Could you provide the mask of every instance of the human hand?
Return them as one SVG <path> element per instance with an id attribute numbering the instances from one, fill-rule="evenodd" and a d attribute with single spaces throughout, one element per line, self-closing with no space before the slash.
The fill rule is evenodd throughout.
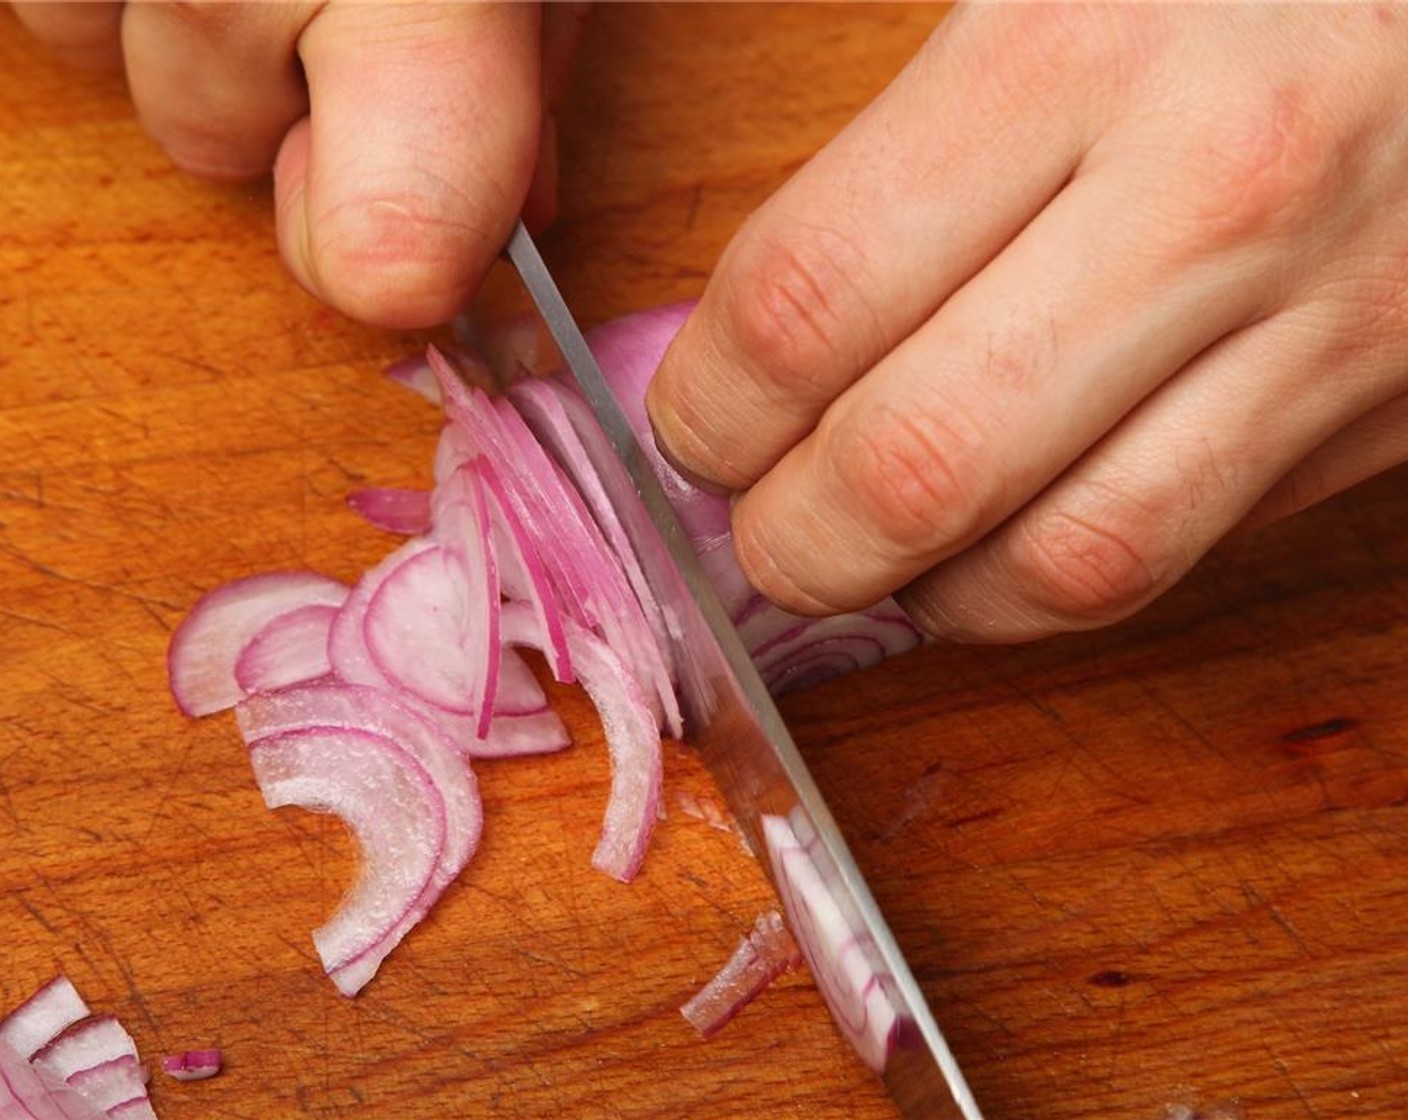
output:
<path id="1" fill-rule="evenodd" d="M 141 123 L 180 168 L 205 178 L 231 180 L 258 178 L 273 169 L 278 244 L 288 268 L 309 291 L 356 319 L 391 328 L 422 327 L 445 321 L 462 308 L 503 246 L 520 211 L 535 225 L 550 219 L 556 196 L 555 134 L 550 109 L 564 82 L 586 5 L 506 3 L 296 3 L 15 3 L 19 19 L 61 56 L 79 65 L 123 67 Z"/>
<path id="2" fill-rule="evenodd" d="M 918 623 L 938 636 L 974 641 L 1016 641 L 1116 621 L 1158 596 L 1233 528 L 1289 514 L 1408 458 L 1408 30 L 1408 11 L 1389 6 L 998 6 L 957 11 L 884 94 L 755 214 L 735 237 L 653 383 L 647 400 L 662 448 L 690 475 L 739 492 L 733 530 L 742 568 L 762 593 L 803 614 L 850 610 L 893 592 Z"/>

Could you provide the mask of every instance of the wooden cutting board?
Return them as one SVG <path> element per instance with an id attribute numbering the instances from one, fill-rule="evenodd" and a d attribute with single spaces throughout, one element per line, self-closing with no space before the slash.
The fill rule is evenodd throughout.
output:
<path id="1" fill-rule="evenodd" d="M 558 757 L 480 766 L 488 832 L 475 863 L 359 999 L 345 1001 L 320 974 L 308 938 L 354 871 L 348 843 L 335 821 L 263 807 L 229 718 L 185 722 L 166 697 L 163 655 L 170 630 L 201 592 L 228 578 L 279 567 L 312 567 L 349 580 L 393 546 L 343 506 L 352 487 L 425 483 L 436 416 L 377 372 L 418 340 L 360 328 L 317 306 L 286 278 L 274 252 L 267 190 L 201 186 L 172 171 L 134 124 L 120 81 L 69 74 L 38 55 L 6 11 L 0 14 L 0 554 L 0 1002 L 13 1003 L 59 968 L 129 1026 L 147 1055 L 206 1044 L 224 1047 L 229 1067 L 215 1082 L 153 1086 L 163 1117 L 806 1117 L 812 1120 L 881 1120 L 892 1106 L 835 1035 L 805 973 L 788 978 L 710 1044 L 698 1041 L 676 1012 L 772 900 L 737 840 L 683 808 L 718 796 L 685 748 L 667 748 L 667 817 L 639 881 L 623 888 L 588 867 L 605 793 L 607 761 L 587 705 L 568 689 L 558 697 L 579 745 Z M 932 648 L 786 702 L 785 710 L 991 1120 L 1174 1119 L 1241 1113 L 1247 1120 L 1408 1115 L 1408 577 L 1408 474 L 1398 471 L 1306 516 L 1227 546 L 1178 591 L 1124 627 L 1017 649 Z M 744 216 L 885 84 L 939 17 L 926 7 L 603 7 L 595 18 L 564 121 L 564 216 L 544 244 L 571 301 L 587 322 L 698 293 L 717 254 Z"/>

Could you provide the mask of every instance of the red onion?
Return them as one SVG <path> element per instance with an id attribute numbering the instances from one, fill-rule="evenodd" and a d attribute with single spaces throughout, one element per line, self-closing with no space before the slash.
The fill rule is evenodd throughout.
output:
<path id="1" fill-rule="evenodd" d="M 743 940 L 721 970 L 705 987 L 682 1006 L 681 1013 L 705 1038 L 713 1037 L 776 978 L 799 964 L 802 958 L 796 942 L 786 928 L 778 911 L 771 911 L 757 918 L 754 931 Z"/>
<path id="2" fill-rule="evenodd" d="M 220 1049 L 200 1049 L 164 1056 L 159 1060 L 162 1072 L 177 1080 L 187 1081 L 208 1079 L 219 1073 L 222 1067 L 223 1057 Z"/>
<path id="3" fill-rule="evenodd" d="M 435 453 L 432 491 L 362 489 L 349 501 L 371 524 L 409 538 L 349 587 L 318 573 L 278 573 L 237 581 L 202 598 L 172 639 L 171 686 L 182 711 L 199 716 L 236 705 L 257 780 L 269 807 L 293 805 L 337 814 L 354 834 L 363 857 L 357 884 L 314 937 L 323 965 L 345 995 L 358 991 L 471 858 L 483 823 L 469 759 L 560 749 L 568 737 L 516 646 L 538 650 L 557 681 L 582 683 L 601 718 L 613 769 L 594 866 L 624 882 L 639 873 L 661 805 L 661 734 L 682 732 L 671 654 L 671 615 L 653 596 L 622 520 L 644 512 L 615 509 L 607 497 L 621 468 L 574 386 L 557 379 L 522 380 L 544 364 L 539 331 L 519 324 L 488 340 L 492 371 L 475 365 L 476 380 L 508 387 L 498 400 L 466 384 L 439 353 L 393 366 L 388 375 L 443 407 L 446 422 Z M 917 632 L 891 602 L 865 614 L 818 620 L 786 615 L 751 591 L 733 561 L 726 500 L 691 487 L 655 451 L 643 405 L 644 387 L 688 308 L 681 306 L 625 318 L 594 332 L 590 340 L 721 595 L 771 686 L 784 689 L 859 667 L 917 644 Z M 736 964 L 752 986 L 773 967 Z M 750 940 L 757 960 L 775 960 Z"/>
<path id="4" fill-rule="evenodd" d="M 901 1021 L 885 988 L 888 977 L 872 967 L 868 944 L 845 919 L 815 862 L 812 848 L 818 842 L 803 814 L 793 813 L 790 819 L 768 814 L 762 818 L 763 832 L 776 883 L 793 923 L 793 933 L 839 1028 L 868 1067 L 880 1073 L 898 1043 Z"/>
<path id="5" fill-rule="evenodd" d="M 70 982 L 60 975 L 45 985 L 0 1022 L 0 1120 L 39 1118 L 156 1120 L 146 1093 L 147 1069 L 140 1063 L 133 1039 L 112 1016 L 93 1014 Z"/>

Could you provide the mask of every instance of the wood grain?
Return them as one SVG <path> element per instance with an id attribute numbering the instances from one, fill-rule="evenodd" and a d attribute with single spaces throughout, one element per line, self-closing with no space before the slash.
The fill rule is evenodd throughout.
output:
<path id="1" fill-rule="evenodd" d="M 357 327 L 320 308 L 285 277 L 273 248 L 267 190 L 205 187 L 173 173 L 134 123 L 119 80 L 75 76 L 38 56 L 6 12 L 0 20 L 0 488 L 0 1002 L 12 1002 L 60 968 L 100 1007 L 123 1017 L 148 1055 L 190 1046 L 223 1045 L 230 1067 L 216 1082 L 154 1085 L 163 1117 L 739 1117 L 769 1114 L 876 1120 L 894 1111 L 835 1035 L 806 975 L 790 977 L 712 1043 L 699 1043 L 675 1011 L 770 901 L 765 883 L 732 836 L 672 810 L 637 884 L 625 889 L 589 869 L 607 775 L 603 748 L 581 696 L 558 690 L 579 746 L 557 758 L 481 766 L 488 825 L 481 855 L 361 998 L 345 1002 L 320 975 L 307 936 L 347 884 L 352 858 L 337 824 L 309 814 L 264 810 L 229 720 L 182 721 L 165 695 L 163 656 L 169 630 L 204 588 L 255 570 L 310 566 L 348 579 L 392 547 L 341 504 L 352 486 L 424 482 L 436 418 L 376 374 L 417 340 Z M 1157 1119 L 1235 1102 L 1248 1120 L 1408 1114 L 1408 816 L 1408 577 L 1408 475 L 1399 471 L 1287 524 L 1232 543 L 1141 618 L 1107 632 L 1007 650 L 931 648 L 786 703 L 788 714 L 991 1120 Z M 545 248 L 587 321 L 698 293 L 714 259 L 744 216 L 880 89 L 935 23 L 923 7 L 605 7 L 597 14 L 564 118 L 564 210 Z M 717 797 L 686 749 L 668 749 L 667 799 Z"/>

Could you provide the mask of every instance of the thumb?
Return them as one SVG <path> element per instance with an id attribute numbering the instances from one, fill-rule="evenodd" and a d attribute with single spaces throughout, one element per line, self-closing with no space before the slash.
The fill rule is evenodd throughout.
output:
<path id="1" fill-rule="evenodd" d="M 525 4 L 366 4 L 328 5 L 304 31 L 298 45 L 309 88 L 310 115 L 286 136 L 275 169 L 278 239 L 285 261 L 298 280 L 313 293 L 354 318 L 387 328 L 418 328 L 446 321 L 464 305 L 504 244 L 524 202 L 538 153 L 541 110 L 538 7 Z"/>

